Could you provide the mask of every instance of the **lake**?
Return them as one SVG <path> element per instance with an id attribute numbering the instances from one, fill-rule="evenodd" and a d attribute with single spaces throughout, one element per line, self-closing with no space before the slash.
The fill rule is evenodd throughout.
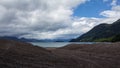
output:
<path id="1" fill-rule="evenodd" d="M 45 47 L 60 47 L 70 44 L 93 44 L 93 42 L 29 42 L 36 46 Z"/>

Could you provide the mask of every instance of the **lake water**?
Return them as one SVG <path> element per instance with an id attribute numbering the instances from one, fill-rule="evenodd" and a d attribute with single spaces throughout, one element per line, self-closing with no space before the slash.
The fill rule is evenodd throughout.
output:
<path id="1" fill-rule="evenodd" d="M 93 44 L 93 42 L 31 42 L 33 45 L 43 47 L 60 47 L 70 44 Z"/>

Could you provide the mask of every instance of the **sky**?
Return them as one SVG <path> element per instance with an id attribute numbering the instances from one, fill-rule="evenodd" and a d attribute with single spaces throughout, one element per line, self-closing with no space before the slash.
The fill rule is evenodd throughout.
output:
<path id="1" fill-rule="evenodd" d="M 110 24 L 119 19 L 120 19 L 120 0 L 0 0 L 0 36 L 15 36 L 21 38 L 40 39 L 70 39 L 75 38 L 85 33 L 91 29 L 95 26 L 102 23 L 106 23 Z"/>

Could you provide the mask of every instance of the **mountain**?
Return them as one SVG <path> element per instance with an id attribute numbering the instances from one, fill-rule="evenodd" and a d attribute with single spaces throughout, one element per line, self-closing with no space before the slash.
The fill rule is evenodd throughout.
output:
<path id="1" fill-rule="evenodd" d="M 15 40 L 16 41 L 29 42 L 67 42 L 71 40 L 68 39 L 42 39 L 40 40 L 36 39 L 32 39 L 20 38 L 12 36 L 2 36 L 4 37 L 0 37 L 0 39 Z"/>
<path id="2" fill-rule="evenodd" d="M 20 38 L 12 36 L 2 36 L 4 37 L 0 37 L 0 39 L 4 39 L 11 40 L 19 41 L 26 42 L 43 42 L 43 40 L 32 39 Z"/>
<path id="3" fill-rule="evenodd" d="M 73 42 L 110 42 L 114 41 L 114 43 L 116 39 L 116 41 L 120 41 L 120 36 L 119 38 L 120 34 L 120 19 L 118 20 L 112 24 L 108 24 L 104 23 L 96 26 L 92 29 L 86 33 L 79 37 L 75 39 L 70 40 Z"/>

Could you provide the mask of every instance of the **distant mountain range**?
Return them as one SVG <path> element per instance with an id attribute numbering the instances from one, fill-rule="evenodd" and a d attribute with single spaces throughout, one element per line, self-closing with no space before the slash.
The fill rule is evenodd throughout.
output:
<path id="1" fill-rule="evenodd" d="M 112 24 L 108 24 L 104 23 L 96 26 L 92 29 L 86 33 L 75 39 L 69 40 L 71 39 L 43 39 L 45 40 L 32 39 L 20 38 L 12 36 L 6 36 L 0 37 L 0 39 L 4 39 L 13 40 L 27 42 L 66 42 L 70 41 L 71 42 L 113 42 L 120 41 L 120 19 L 118 20 Z"/>
<path id="2" fill-rule="evenodd" d="M 15 40 L 17 41 L 28 42 L 67 42 L 71 40 L 69 39 L 46 39 L 40 40 L 36 39 L 32 39 L 20 38 L 12 36 L 2 36 L 4 37 L 0 37 L 0 39 Z"/>
<path id="3" fill-rule="evenodd" d="M 25 42 L 43 42 L 43 40 L 31 39 L 22 38 L 18 38 L 13 36 L 2 36 L 4 37 L 0 37 L 0 39 L 2 39 L 13 40 Z"/>
<path id="4" fill-rule="evenodd" d="M 120 19 L 118 20 L 112 24 L 108 24 L 104 23 L 96 26 L 92 29 L 86 33 L 79 37 L 75 39 L 72 39 L 71 42 L 111 42 L 120 41 Z"/>

